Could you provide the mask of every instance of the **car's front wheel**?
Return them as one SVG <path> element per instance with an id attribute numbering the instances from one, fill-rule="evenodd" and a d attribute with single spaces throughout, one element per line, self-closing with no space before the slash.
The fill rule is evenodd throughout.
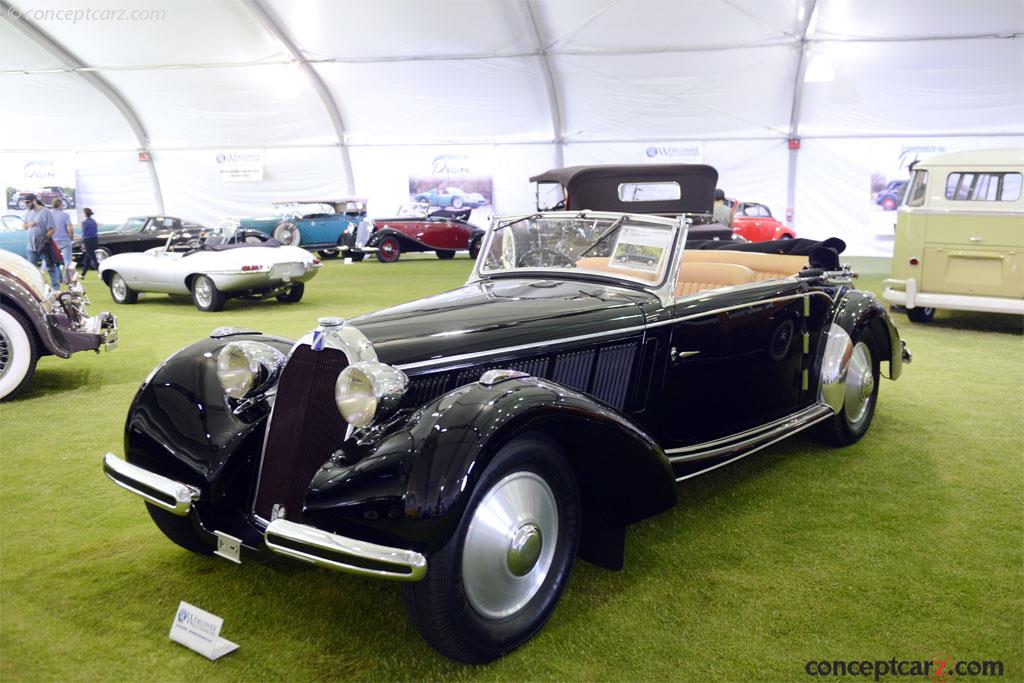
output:
<path id="1" fill-rule="evenodd" d="M 283 221 L 275 227 L 272 234 L 273 238 L 282 244 L 292 246 L 298 246 L 301 242 L 301 234 L 297 225 L 290 221 Z"/>
<path id="2" fill-rule="evenodd" d="M 194 553 L 209 555 L 213 553 L 213 547 L 203 541 L 194 527 L 191 519 L 186 516 L 180 516 L 172 514 L 147 502 L 145 504 L 150 517 L 163 534 L 170 540 L 179 546 Z"/>
<path id="3" fill-rule="evenodd" d="M 14 396 L 26 386 L 35 370 L 38 354 L 30 324 L 19 312 L 6 306 L 0 306 L 0 400 L 5 400 Z"/>
<path id="4" fill-rule="evenodd" d="M 197 275 L 192 282 L 192 296 L 194 303 L 198 310 L 206 312 L 214 312 L 221 311 L 224 307 L 226 300 L 226 296 L 218 289 L 216 285 L 210 277 L 205 275 Z"/>
<path id="5" fill-rule="evenodd" d="M 870 330 L 864 330 L 854 339 L 853 347 L 847 368 L 843 406 L 840 412 L 821 424 L 818 432 L 821 439 L 832 446 L 845 446 L 859 441 L 869 429 L 876 407 L 879 387 L 880 369 L 878 346 L 874 336 Z"/>
<path id="6" fill-rule="evenodd" d="M 401 251 L 401 247 L 398 241 L 395 237 L 390 236 L 382 239 L 378 246 L 377 257 L 380 262 L 385 263 L 390 263 L 395 262 L 399 259 Z"/>
<path id="7" fill-rule="evenodd" d="M 447 657 L 469 663 L 486 663 L 518 647 L 535 635 L 551 615 L 566 585 L 575 556 L 580 528 L 580 502 L 574 471 L 555 444 L 541 435 L 519 437 L 505 445 L 483 472 L 456 531 L 447 544 L 428 559 L 428 575 L 421 581 L 405 585 L 405 600 L 413 622 L 427 642 Z"/>
<path id="8" fill-rule="evenodd" d="M 113 271 L 109 281 L 109 285 L 112 297 L 116 304 L 135 304 L 138 299 L 138 292 L 129 287 L 122 275 Z"/>

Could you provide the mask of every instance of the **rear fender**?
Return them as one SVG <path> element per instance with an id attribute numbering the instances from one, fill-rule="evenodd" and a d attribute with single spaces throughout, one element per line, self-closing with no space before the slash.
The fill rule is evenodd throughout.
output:
<path id="1" fill-rule="evenodd" d="M 903 367 L 903 346 L 898 332 L 883 304 L 872 293 L 861 290 L 850 289 L 836 307 L 834 322 L 845 330 L 853 339 L 865 329 L 870 329 L 879 343 L 879 351 L 884 373 L 889 379 L 896 380 L 901 375 Z"/>
<path id="2" fill-rule="evenodd" d="M 669 461 L 658 445 L 625 417 L 589 397 L 540 378 L 506 380 L 490 386 L 478 383 L 465 385 L 418 409 L 368 447 L 369 453 L 351 465 L 348 452 L 332 459 L 315 475 L 303 514 L 318 526 L 342 533 L 356 532 L 374 542 L 399 542 L 432 552 L 444 546 L 457 528 L 469 499 L 484 470 L 503 445 L 521 433 L 540 432 L 557 442 L 576 472 L 583 499 L 584 519 L 580 555 L 604 567 L 621 568 L 625 526 L 668 509 L 676 503 L 676 491 Z"/>

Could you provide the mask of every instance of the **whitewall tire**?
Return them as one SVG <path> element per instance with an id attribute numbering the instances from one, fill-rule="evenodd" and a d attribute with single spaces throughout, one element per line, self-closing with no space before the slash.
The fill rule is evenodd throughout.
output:
<path id="1" fill-rule="evenodd" d="M 0 306 L 0 400 L 5 400 L 13 397 L 26 385 L 34 372 L 38 356 L 35 346 L 35 340 L 28 323 L 20 313 L 5 306 Z"/>

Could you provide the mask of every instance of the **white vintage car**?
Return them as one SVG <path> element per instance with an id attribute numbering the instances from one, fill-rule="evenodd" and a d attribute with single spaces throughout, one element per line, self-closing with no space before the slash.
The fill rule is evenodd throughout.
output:
<path id="1" fill-rule="evenodd" d="M 217 231 L 181 231 L 172 235 L 164 246 L 153 248 L 141 253 L 127 253 L 111 256 L 100 263 L 100 277 L 110 288 L 114 301 L 121 304 L 136 304 L 139 292 L 158 292 L 174 294 L 190 294 L 198 310 L 210 312 L 222 310 L 227 299 L 232 297 L 263 298 L 276 297 L 279 302 L 296 303 L 303 297 L 305 283 L 315 277 L 321 262 L 305 249 L 283 245 L 259 232 L 244 230 L 222 230 Z"/>

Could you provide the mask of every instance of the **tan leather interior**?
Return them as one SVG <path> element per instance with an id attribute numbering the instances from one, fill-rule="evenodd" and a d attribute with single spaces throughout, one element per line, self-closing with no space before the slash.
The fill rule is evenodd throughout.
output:
<path id="1" fill-rule="evenodd" d="M 691 295 L 704 291 L 754 282 L 756 273 L 750 268 L 739 264 L 723 263 L 704 263 L 700 262 L 688 263 L 684 261 L 680 268 L 676 283 L 675 296 L 680 297 Z"/>
<path id="2" fill-rule="evenodd" d="M 683 257 L 676 283 L 675 296 L 680 297 L 720 288 L 775 279 L 792 277 L 801 271 L 808 263 L 807 256 L 797 256 L 724 250 L 683 250 Z M 594 271 L 624 275 L 652 282 L 656 281 L 657 273 L 631 268 L 610 265 L 608 257 L 586 257 L 576 262 L 579 267 Z"/>
<path id="3" fill-rule="evenodd" d="M 754 273 L 756 281 L 793 277 L 808 264 L 808 256 L 799 256 L 724 250 L 683 250 L 683 265 L 696 262 L 709 263 L 726 263 L 742 265 L 751 269 Z"/>
<path id="4" fill-rule="evenodd" d="M 622 266 L 610 266 L 608 257 L 584 257 L 576 262 L 578 267 L 593 271 L 612 273 L 619 276 L 625 276 L 645 280 L 649 282 L 656 282 L 658 277 L 658 273 L 650 271 Z"/>

